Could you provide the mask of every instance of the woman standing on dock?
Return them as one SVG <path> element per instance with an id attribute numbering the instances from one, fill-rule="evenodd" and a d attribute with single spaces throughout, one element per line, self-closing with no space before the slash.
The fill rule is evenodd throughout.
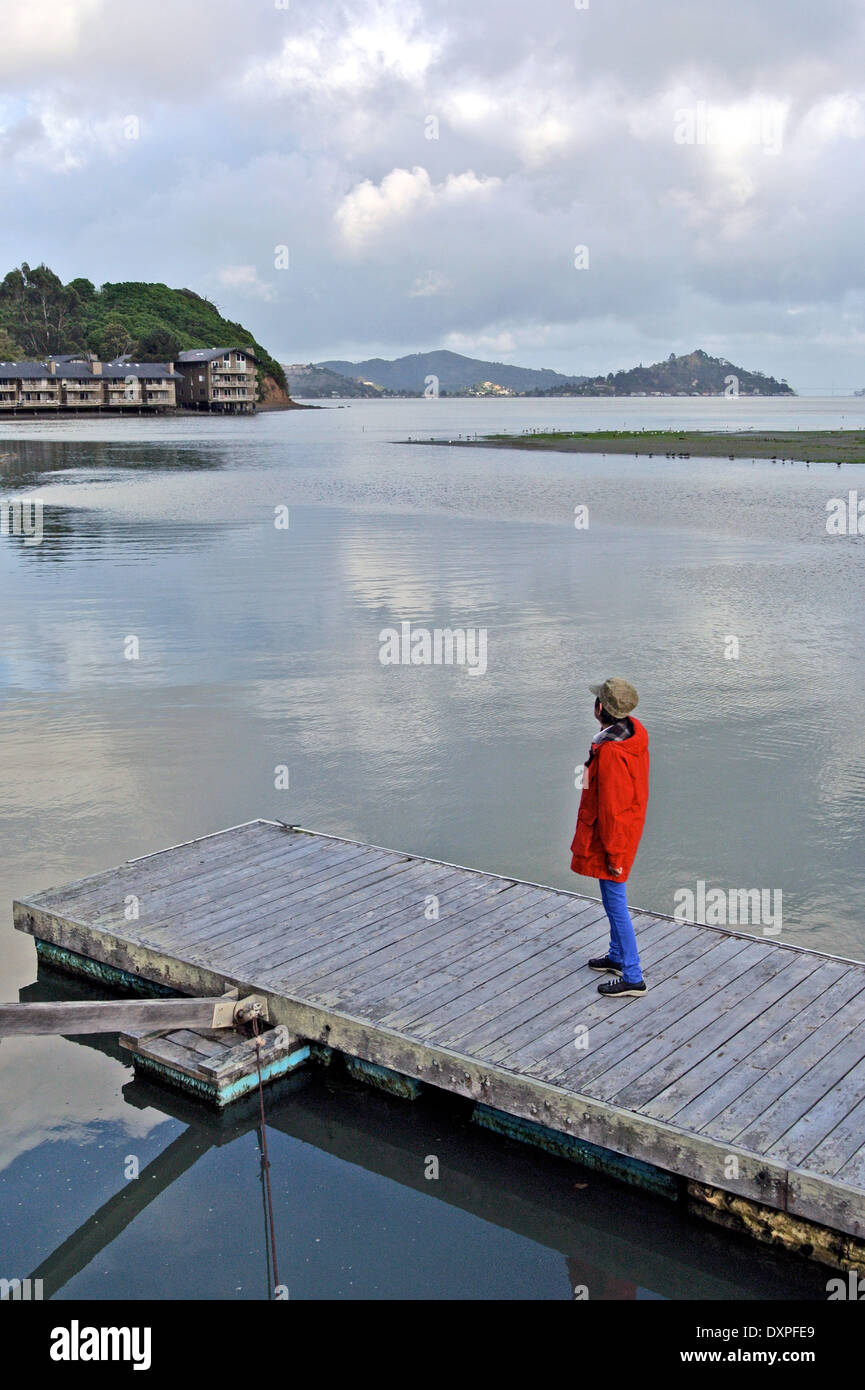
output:
<path id="1" fill-rule="evenodd" d="M 598 879 L 610 927 L 610 942 L 606 956 L 589 959 L 589 968 L 617 977 L 598 986 L 600 994 L 611 997 L 638 996 L 646 993 L 633 924 L 628 910 L 625 885 L 637 851 L 645 819 L 649 776 L 648 734 L 644 726 L 630 714 L 639 702 L 636 689 L 624 679 L 609 678 L 600 685 L 588 687 L 595 698 L 594 713 L 602 728 L 594 737 L 587 759 L 577 823 L 571 848 L 573 872 Z"/>

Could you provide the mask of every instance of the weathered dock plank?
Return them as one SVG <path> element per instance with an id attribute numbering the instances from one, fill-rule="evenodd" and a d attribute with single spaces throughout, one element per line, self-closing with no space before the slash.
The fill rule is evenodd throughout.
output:
<path id="1" fill-rule="evenodd" d="M 785 960 L 782 952 L 766 955 L 758 943 L 738 954 L 732 967 L 736 978 L 722 980 L 717 990 L 713 979 L 711 997 L 680 1013 L 681 1002 L 671 1005 L 661 1031 L 591 1081 L 591 1093 L 601 1099 L 612 1099 L 626 1092 L 640 1106 L 654 1097 L 680 1069 L 685 1070 L 689 1063 L 713 1055 L 712 1036 L 716 1037 L 719 1046 L 732 1036 L 764 1006 L 766 986 L 785 992 L 784 974 L 799 969 L 799 960 Z"/>
<path id="2" fill-rule="evenodd" d="M 756 1055 L 765 1067 L 766 1044 L 777 1030 L 779 1017 L 801 1016 L 806 1007 L 839 983 L 846 972 L 845 967 L 824 963 L 816 967 L 804 957 L 804 963 L 800 971 L 804 976 L 786 993 L 777 998 L 711 1054 L 685 1068 L 643 1107 L 645 1113 L 668 1119 L 678 1116 L 680 1122 L 690 1103 L 700 1100 L 704 1108 L 715 1105 L 716 1111 L 723 1107 L 724 1101 L 718 1094 L 718 1084 L 729 1078 L 737 1085 L 740 1068 Z"/>
<path id="3" fill-rule="evenodd" d="M 564 992 L 556 987 L 557 1001 L 553 1003 L 544 997 L 528 1024 L 494 1043 L 489 1050 L 489 1056 L 509 1066 L 519 1058 L 519 1067 L 532 1073 L 553 1076 L 566 1069 L 575 1057 L 574 1032 L 575 1026 L 591 1027 L 583 1013 L 598 1003 L 597 978 L 585 969 L 585 960 L 569 959 L 568 989 Z M 694 931 L 684 924 L 671 930 L 669 922 L 653 922 L 644 927 L 640 934 L 640 953 L 645 971 L 655 980 L 670 973 L 663 963 L 687 948 Z M 609 934 L 602 917 L 598 918 L 595 945 L 587 955 L 603 954 Z M 604 1000 L 616 1011 L 625 1001 Z M 580 1059 L 585 1061 L 585 1052 L 580 1052 Z"/>
<path id="4" fill-rule="evenodd" d="M 488 1029 L 490 1056 L 504 1061 L 517 1047 L 527 1062 L 560 1044 L 562 1023 L 574 1020 L 573 1002 L 576 991 L 589 983 L 582 960 L 573 960 L 558 975 L 547 970 L 537 991 L 501 1014 L 496 1025 Z M 647 971 L 658 966 L 675 949 L 677 956 L 677 974 L 666 978 L 650 992 L 652 999 L 675 981 L 690 961 L 714 948 L 717 942 L 683 930 L 671 935 L 668 923 L 649 924 L 640 934 L 640 947 Z M 606 1038 L 617 1038 L 628 1029 L 629 1019 L 624 1000 L 600 1000 L 594 992 L 581 997 L 580 1023 L 591 1031 L 592 1052 L 603 1046 Z M 488 1041 L 482 1030 L 462 1035 L 466 1044 Z M 604 935 L 606 918 L 602 911 L 594 919 L 594 929 Z M 565 1056 L 572 1061 L 573 1040 L 571 1036 Z M 607 1004 L 611 1006 L 609 1013 L 604 1011 Z M 648 994 L 643 1002 L 649 1004 Z"/>
<path id="5" fill-rule="evenodd" d="M 259 1039 L 242 1037 L 236 1030 L 210 1030 L 194 1031 L 179 1029 L 154 1036 L 148 1032 L 132 1031 L 119 1035 L 120 1046 L 130 1052 L 137 1070 L 185 1090 L 220 1109 L 257 1088 L 260 1067 L 262 1081 L 272 1081 L 287 1075 L 309 1059 L 309 1047 L 280 1029 L 265 1031 Z"/>
<path id="6" fill-rule="evenodd" d="M 601 1149 L 736 1200 L 743 1199 L 863 1241 L 865 1233 L 865 964 L 750 935 L 639 912 L 636 919 L 650 993 L 642 999 L 601 1000 L 585 961 L 607 945 L 606 919 L 596 899 L 260 820 L 130 862 L 119 868 L 15 902 L 15 926 L 64 951 L 183 994 L 211 996 L 229 986 L 264 996 L 294 1059 L 306 1044 L 345 1052 L 368 1078 L 388 1077 L 411 1095 L 422 1082 L 468 1097 L 518 1132 L 531 1125 L 562 1136 L 563 1151 Z M 184 1067 L 205 1091 L 225 1061 L 225 1044 L 197 1029 L 181 1028 L 161 1039 L 128 1039 L 154 1068 Z M 233 1059 L 235 1081 L 249 1074 L 249 1051 Z"/>

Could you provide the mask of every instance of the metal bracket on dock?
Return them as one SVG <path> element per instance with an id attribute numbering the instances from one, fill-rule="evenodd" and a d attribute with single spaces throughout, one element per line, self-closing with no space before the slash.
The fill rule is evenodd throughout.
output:
<path id="1" fill-rule="evenodd" d="M 234 1017 L 235 1023 L 242 1022 L 248 1022 L 255 1018 L 265 1021 L 269 1021 L 268 1005 L 265 996 L 251 995 L 243 999 L 235 1008 Z"/>
<path id="2" fill-rule="evenodd" d="M 252 994 L 239 1000 L 237 987 L 231 987 L 222 998 L 214 1003 L 212 1021 L 210 1025 L 213 1028 L 231 1028 L 256 1018 L 263 1021 L 268 1021 L 269 1017 L 267 1000 L 264 996 Z"/>

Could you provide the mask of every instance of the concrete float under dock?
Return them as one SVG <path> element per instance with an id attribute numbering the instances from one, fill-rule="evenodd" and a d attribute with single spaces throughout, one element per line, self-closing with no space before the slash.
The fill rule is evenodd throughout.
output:
<path id="1" fill-rule="evenodd" d="M 694 1213 L 841 1268 L 865 1269 L 865 965 L 770 939 L 642 912 L 634 914 L 650 991 L 643 999 L 602 1000 L 584 961 L 607 946 L 606 920 L 600 903 L 589 897 L 259 819 L 14 903 L 15 926 L 34 936 L 51 964 L 152 994 L 215 995 L 230 987 L 267 997 L 270 1020 L 278 1027 L 273 1076 L 305 1061 L 343 1052 L 357 1076 L 410 1098 L 429 1084 L 475 1101 L 479 1123 L 686 1202 Z M 228 1061 L 230 1084 L 242 1095 L 251 1069 L 238 1055 L 208 1063 L 205 1046 L 185 1037 L 202 1081 Z M 132 1050 L 159 1075 L 165 1040 L 135 1038 Z"/>

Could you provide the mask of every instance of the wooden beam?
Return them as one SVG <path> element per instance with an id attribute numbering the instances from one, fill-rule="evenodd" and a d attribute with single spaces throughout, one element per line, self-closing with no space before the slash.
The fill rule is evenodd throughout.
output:
<path id="1" fill-rule="evenodd" d="M 69 1035 L 117 1032 L 159 1032 L 182 1028 L 233 1027 L 236 996 L 228 1001 L 223 997 L 190 998 L 92 1002 L 88 1001 L 0 1004 L 0 1037 L 41 1034 Z"/>

